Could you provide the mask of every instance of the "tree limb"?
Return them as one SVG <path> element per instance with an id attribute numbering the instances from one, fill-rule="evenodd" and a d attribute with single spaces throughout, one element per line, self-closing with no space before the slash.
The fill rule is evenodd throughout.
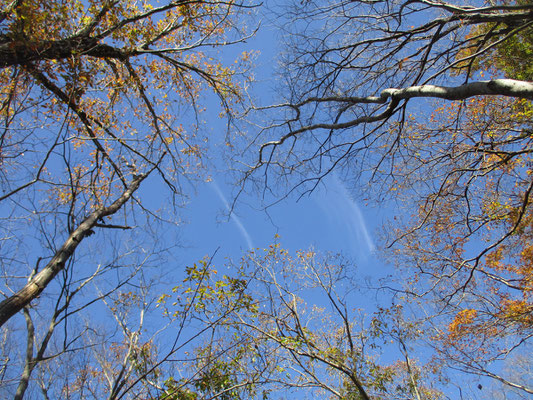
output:
<path id="1" fill-rule="evenodd" d="M 64 267 L 84 238 L 92 234 L 92 230 L 103 217 L 115 214 L 133 195 L 133 194 L 139 187 L 141 183 L 150 173 L 146 173 L 135 177 L 125 191 L 111 205 L 97 209 L 84 219 L 74 231 L 69 236 L 62 246 L 55 254 L 48 264 L 38 273 L 20 290 L 0 303 L 0 327 L 33 300 L 39 296 L 46 287 Z"/>

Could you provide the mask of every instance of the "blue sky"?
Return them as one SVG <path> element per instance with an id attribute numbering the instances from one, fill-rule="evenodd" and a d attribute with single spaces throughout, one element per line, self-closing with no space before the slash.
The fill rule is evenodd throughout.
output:
<path id="1" fill-rule="evenodd" d="M 376 209 L 359 204 L 356 197 L 335 174 L 327 177 L 311 195 L 302 197 L 290 196 L 264 211 L 261 205 L 262 200 L 260 194 L 242 195 L 233 213 L 228 214 L 235 190 L 232 180 L 228 178 L 227 165 L 220 159 L 211 159 L 213 169 L 208 172 L 213 180 L 198 185 L 187 206 L 183 211 L 183 218 L 186 223 L 179 232 L 186 258 L 192 262 L 219 249 L 218 256 L 236 258 L 252 248 L 265 247 L 272 243 L 276 234 L 280 236 L 279 242 L 291 251 L 313 247 L 319 251 L 339 252 L 356 262 L 360 268 L 380 266 L 384 267 L 383 261 L 376 258 L 376 231 L 382 224 L 385 215 Z M 231 57 L 243 50 L 257 52 L 254 71 L 255 79 L 253 91 L 255 104 L 266 105 L 276 102 L 277 85 L 275 75 L 279 54 L 283 50 L 278 29 L 268 22 L 266 18 L 256 22 L 261 26 L 256 36 L 227 53 L 225 48 L 222 58 Z M 224 139 L 218 136 L 226 128 L 222 119 L 214 126 L 209 118 L 209 124 L 213 139 L 211 146 Z M 250 127 L 248 133 L 251 138 L 257 135 Z M 258 149 L 250 147 L 250 152 Z"/>
<path id="2" fill-rule="evenodd" d="M 331 174 L 309 195 L 299 198 L 295 194 L 264 210 L 260 194 L 246 194 L 241 196 L 234 212 L 229 213 L 235 191 L 222 161 L 214 158 L 212 162 L 217 171 L 210 171 L 211 181 L 199 184 L 182 214 L 185 223 L 179 230 L 180 249 L 176 253 L 179 259 L 179 268 L 216 253 L 214 264 L 218 268 L 228 259 L 239 260 L 248 249 L 268 247 L 278 234 L 281 246 L 291 251 L 312 248 L 319 252 L 341 253 L 353 262 L 362 278 L 371 278 L 375 281 L 388 275 L 394 275 L 394 269 L 379 256 L 379 232 L 386 220 L 401 212 L 393 203 L 374 205 L 362 204 L 360 193 L 355 188 L 347 186 L 337 174 Z M 275 29 L 264 24 L 257 36 L 245 45 L 246 49 L 261 50 L 256 62 L 256 93 L 260 93 L 262 104 L 274 104 L 276 58 L 279 50 Z M 478 398 L 477 380 L 472 375 L 466 383 L 461 376 L 454 379 L 471 398 Z M 375 310 L 377 298 L 371 297 L 353 299 L 351 306 L 364 308 L 370 313 Z M 213 134 L 225 130 L 221 120 L 221 126 L 211 126 Z M 457 389 L 451 389 L 450 394 L 454 397 L 458 395 Z M 250 137 L 255 137 L 256 132 L 249 132 Z M 396 357 L 389 352 L 384 357 Z M 387 298 L 380 298 L 380 302 L 387 302 Z M 380 296 L 388 297 L 381 291 Z M 424 354 L 414 354 L 423 358 Z"/>
<path id="3" fill-rule="evenodd" d="M 291 250 L 305 249 L 312 247 L 321 251 L 340 252 L 357 262 L 360 266 L 381 263 L 376 257 L 376 246 L 375 231 L 381 224 L 383 216 L 378 214 L 376 210 L 359 204 L 338 177 L 334 175 L 329 178 L 310 195 L 299 199 L 291 197 L 265 210 L 258 206 L 260 199 L 251 197 L 241 200 L 235 211 L 228 216 L 231 199 L 231 188 L 217 179 L 202 184 L 183 213 L 187 223 L 182 229 L 181 238 L 188 254 L 194 253 L 199 258 L 214 251 L 220 245 L 220 255 L 234 256 L 252 248 L 265 247 L 272 243 L 276 234 L 280 236 L 281 245 Z"/>
<path id="4" fill-rule="evenodd" d="M 261 194 L 245 193 L 240 197 L 235 209 L 230 213 L 235 187 L 227 173 L 228 167 L 217 152 L 217 145 L 223 144 L 226 128 L 225 121 L 212 116 L 211 107 L 208 108 L 206 119 L 209 123 L 207 133 L 212 139 L 209 150 L 213 153 L 208 172 L 209 181 L 195 183 L 187 203 L 179 212 L 178 219 L 183 221 L 172 234 L 177 236 L 177 247 L 172 250 L 175 260 L 170 259 L 165 268 L 175 269 L 174 282 L 165 282 L 170 287 L 179 283 L 179 277 L 184 274 L 185 268 L 198 260 L 216 253 L 214 264 L 220 266 L 228 258 L 237 260 L 248 250 L 267 247 L 275 240 L 291 251 L 313 248 L 317 251 L 340 253 L 352 260 L 363 278 L 367 277 L 377 279 L 394 273 L 394 269 L 379 257 L 379 245 L 378 232 L 384 221 L 399 212 L 392 205 L 376 207 L 367 206 L 360 201 L 361 196 L 354 187 L 348 187 L 335 172 L 327 176 L 313 192 L 300 198 L 295 194 L 280 201 L 267 209 L 263 208 Z M 256 61 L 254 91 L 263 105 L 275 103 L 276 82 L 274 76 L 277 56 L 282 47 L 278 45 L 276 29 L 263 22 L 257 36 L 232 49 L 224 48 L 221 56 L 228 61 L 242 50 L 255 50 L 260 51 Z M 164 202 L 169 200 L 161 196 L 161 183 L 155 183 L 156 178 L 150 177 L 139 192 L 139 197 L 155 211 L 165 206 Z M 372 313 L 376 298 L 354 299 L 354 306 L 367 308 Z M 161 242 L 173 240 L 163 232 L 157 232 L 157 240 L 161 237 Z M 250 139 L 258 134 L 250 128 Z M 83 247 L 90 262 L 90 251 Z M 249 147 L 250 153 L 258 149 Z M 214 102 L 213 109 L 219 110 Z M 141 242 L 134 245 L 141 248 Z"/>

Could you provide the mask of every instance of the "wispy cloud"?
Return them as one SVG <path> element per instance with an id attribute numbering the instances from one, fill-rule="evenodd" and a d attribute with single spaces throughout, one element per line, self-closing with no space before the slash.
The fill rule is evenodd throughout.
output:
<path id="1" fill-rule="evenodd" d="M 366 257 L 375 250 L 375 246 L 366 224 L 364 216 L 359 206 L 347 189 L 343 182 L 334 174 L 326 180 L 326 189 L 321 191 L 318 201 L 319 205 L 325 213 L 328 218 L 339 227 L 339 231 L 346 231 L 340 235 L 345 235 L 350 246 L 355 249 L 360 256 Z"/>
<path id="2" fill-rule="evenodd" d="M 232 212 L 229 204 L 225 196 L 216 181 L 212 179 L 211 183 L 211 187 L 217 195 L 223 204 L 227 212 L 230 213 L 230 218 L 237 227 L 239 231 L 243 237 L 246 243 L 249 250 L 251 250 L 254 248 L 253 243 L 249 234 L 239 218 Z"/>
<path id="3" fill-rule="evenodd" d="M 366 245 L 369 252 L 375 251 L 375 246 L 371 237 L 368 231 L 364 217 L 357 203 L 347 189 L 344 183 L 334 174 L 333 180 L 341 193 L 344 200 L 352 212 L 349 219 L 352 227 L 355 231 L 358 239 L 362 239 Z"/>

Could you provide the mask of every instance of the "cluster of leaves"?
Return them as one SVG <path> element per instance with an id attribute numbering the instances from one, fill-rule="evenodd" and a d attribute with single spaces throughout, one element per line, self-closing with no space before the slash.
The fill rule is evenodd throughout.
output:
<path id="1" fill-rule="evenodd" d="M 234 365 L 229 365 L 225 362 L 216 360 L 211 363 L 207 363 L 206 367 L 198 372 L 199 377 L 190 382 L 185 379 L 176 382 L 172 377 L 164 381 L 165 387 L 162 394 L 157 398 L 160 400 L 195 400 L 205 398 L 219 398 L 225 400 L 235 400 L 243 398 L 237 389 L 239 386 L 234 379 Z"/>
<path id="2" fill-rule="evenodd" d="M 533 67 L 529 61 L 533 55 L 533 28 L 529 26 L 523 27 L 517 27 L 510 23 L 506 24 L 498 23 L 487 23 L 472 27 L 466 37 L 470 43 L 460 51 L 457 57 L 460 60 L 464 60 L 457 65 L 456 73 L 469 75 L 474 72 L 479 72 L 483 75 L 488 74 L 497 76 L 502 74 L 508 78 L 527 81 L 533 80 Z M 507 6 L 528 6 L 527 0 L 507 0 L 500 3 Z M 481 48 L 486 48 L 481 54 L 477 54 Z"/>

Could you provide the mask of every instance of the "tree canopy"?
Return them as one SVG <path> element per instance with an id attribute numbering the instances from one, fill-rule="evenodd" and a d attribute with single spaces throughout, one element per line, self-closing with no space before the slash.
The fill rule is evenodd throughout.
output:
<path id="1" fill-rule="evenodd" d="M 44 268 L 37 272 L 22 290 L 0 303 L 0 320 L 2 324 L 36 297 L 67 263 L 80 242 L 97 228 L 114 228 L 104 222 L 129 203 L 142 182 L 149 174 L 156 172 L 171 192 L 179 196 L 180 176 L 197 173 L 204 150 L 194 128 L 181 121 L 180 108 L 199 110 L 198 100 L 203 90 L 209 89 L 219 96 L 224 112 L 232 114 L 232 106 L 239 98 L 238 69 L 225 66 L 202 49 L 227 45 L 232 40 L 241 40 L 233 21 L 235 14 L 246 6 L 233 2 L 176 1 L 157 6 L 126 1 L 83 2 L 55 1 L 32 2 L 14 1 L 3 4 L 1 45 L 2 121 L 3 201 L 14 207 L 13 220 L 26 213 L 46 239 L 60 226 L 61 234 L 48 244 L 52 257 Z M 51 225 L 40 222 L 45 214 L 56 220 Z M 119 224 L 118 229 L 128 229 L 128 223 Z M 46 205 L 39 197 L 45 195 Z"/>
<path id="2" fill-rule="evenodd" d="M 463 3 L 427 0 L 293 0 L 270 6 L 286 43 L 275 84 L 282 98 L 272 105 L 248 96 L 253 79 L 252 50 L 243 45 L 254 34 L 253 14 L 265 6 L 246 1 L 188 0 L 158 1 L 106 0 L 0 0 L 0 197 L 1 223 L 0 389 L 15 398 L 134 398 L 176 400 L 314 397 L 338 399 L 446 399 L 454 371 L 499 383 L 503 396 L 522 398 L 533 393 L 531 362 L 520 355 L 531 348 L 533 265 L 533 158 L 533 5 L 525 0 L 509 0 Z M 354 263 L 341 256 L 309 249 L 291 253 L 278 243 L 245 253 L 239 263 L 228 261 L 222 274 L 215 266 L 216 251 L 183 269 L 182 282 L 169 282 L 164 270 L 173 254 L 178 208 L 185 203 L 190 182 L 208 177 L 207 161 L 213 149 L 206 125 L 217 115 L 224 119 L 225 132 L 214 140 L 225 142 L 244 174 L 235 184 L 238 195 L 255 186 L 279 203 L 285 196 L 310 194 L 334 173 L 377 205 L 394 203 L 403 210 L 384 226 L 381 253 L 397 268 L 395 276 L 365 284 Z M 242 149 L 229 140 L 249 122 Z"/>
<path id="3" fill-rule="evenodd" d="M 532 388 L 510 381 L 490 369 L 526 344 L 531 336 L 531 219 L 532 78 L 531 73 L 533 6 L 527 1 L 484 2 L 479 4 L 421 0 L 400 2 L 386 1 L 319 1 L 291 2 L 278 17 L 283 21 L 287 49 L 280 72 L 284 75 L 285 98 L 278 104 L 255 108 L 269 120 L 258 137 L 259 155 L 252 163 L 246 177 L 282 196 L 289 191 L 303 195 L 316 189 L 330 173 L 339 174 L 372 201 L 392 200 L 403 210 L 385 229 L 384 253 L 403 271 L 398 292 L 420 306 L 421 315 L 433 317 L 430 327 L 438 332 L 431 338 L 441 361 L 453 369 L 491 377 L 530 394 Z"/>
<path id="4" fill-rule="evenodd" d="M 243 53 L 230 60 L 218 50 L 245 40 L 250 32 L 236 18 L 246 19 L 254 5 L 238 1 L 128 1 L 5 0 L 0 2 L 0 143 L 2 231 L 2 300 L 0 304 L 0 325 L 14 334 L 21 326 L 11 318 L 18 314 L 25 317 L 27 343 L 9 336 L 26 351 L 7 352 L 4 357 L 17 357 L 2 367 L 4 384 L 16 387 L 15 398 L 23 398 L 31 378 L 39 370 L 43 396 L 64 397 L 55 383 L 47 396 L 45 382 L 53 376 L 52 361 L 40 366 L 45 360 L 60 359 L 65 377 L 68 354 L 77 349 L 96 349 L 96 343 L 110 343 L 105 335 L 114 329 L 97 329 L 98 321 L 75 316 L 94 303 L 102 304 L 123 335 L 123 342 L 116 350 L 114 367 L 99 362 L 109 382 L 108 398 L 117 398 L 132 388 L 124 385 L 136 371 L 130 357 L 149 344 L 138 344 L 143 324 L 141 317 L 155 295 L 146 288 L 155 277 L 142 271 L 162 261 L 168 242 L 158 239 L 166 225 L 176 225 L 175 209 L 184 202 L 184 182 L 202 176 L 209 138 L 202 126 L 202 114 L 206 103 L 229 121 L 242 100 L 243 88 L 248 78 L 249 54 Z M 141 188 L 149 176 L 168 206 L 161 210 Z M 126 315 L 117 304 L 137 303 L 136 329 L 128 325 Z M 134 297 L 126 288 L 133 284 L 140 288 Z M 94 360 L 80 371 L 96 367 Z M 104 396 L 93 386 L 95 397 Z"/>

